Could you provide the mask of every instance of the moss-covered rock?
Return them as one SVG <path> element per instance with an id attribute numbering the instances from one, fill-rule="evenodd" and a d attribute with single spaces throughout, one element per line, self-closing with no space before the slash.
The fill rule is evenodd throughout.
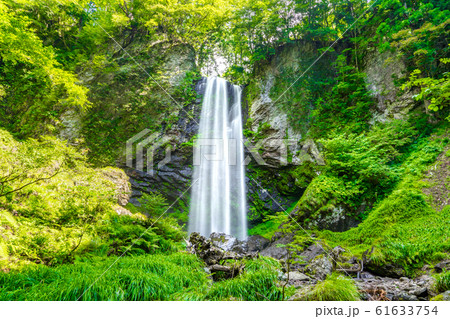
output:
<path id="1" fill-rule="evenodd" d="M 309 228 L 328 229 L 336 231 L 343 231 L 356 226 L 357 222 L 356 218 L 346 211 L 345 199 L 353 194 L 356 190 L 349 189 L 344 185 L 343 181 L 335 177 L 320 175 L 313 179 L 292 211 L 291 216 L 304 225 Z"/>

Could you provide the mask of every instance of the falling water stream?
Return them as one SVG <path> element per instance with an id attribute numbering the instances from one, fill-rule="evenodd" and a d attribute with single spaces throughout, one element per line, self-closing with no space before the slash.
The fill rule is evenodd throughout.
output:
<path id="1" fill-rule="evenodd" d="M 194 150 L 194 166 L 189 223 L 189 232 L 198 232 L 207 237 L 213 232 L 222 232 L 243 239 L 247 237 L 245 176 L 241 107 L 241 88 L 217 77 L 212 77 L 207 79 L 206 89 L 203 101 L 196 146 Z"/>

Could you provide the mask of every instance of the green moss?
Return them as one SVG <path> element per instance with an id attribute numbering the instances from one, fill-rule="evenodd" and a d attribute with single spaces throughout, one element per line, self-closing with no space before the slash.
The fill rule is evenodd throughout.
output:
<path id="1" fill-rule="evenodd" d="M 332 176 L 320 175 L 311 182 L 298 202 L 292 212 L 297 220 L 305 223 L 309 220 L 314 220 L 320 218 L 329 214 L 336 208 L 338 204 L 344 202 L 359 192 L 357 187 L 352 188 L 344 184 L 344 182 L 340 179 Z"/>
<path id="2" fill-rule="evenodd" d="M 276 214 L 272 216 L 267 216 L 263 222 L 248 230 L 248 235 L 259 235 L 265 238 L 270 240 L 277 231 L 281 231 L 279 229 L 282 223 L 286 221 L 288 217 L 289 209 L 287 213 L 283 211 Z"/>
<path id="3" fill-rule="evenodd" d="M 317 175 L 317 172 L 318 166 L 313 163 L 314 162 L 309 161 L 305 161 L 300 165 L 295 168 L 291 173 L 292 176 L 295 180 L 295 185 L 299 187 L 300 188 L 306 188 Z"/>
<path id="4" fill-rule="evenodd" d="M 430 299 L 430 301 L 444 301 L 443 299 L 443 295 L 441 294 L 438 295 Z"/>
<path id="5" fill-rule="evenodd" d="M 124 160 L 126 142 L 136 134 L 147 128 L 151 131 L 148 136 L 155 132 L 160 132 L 163 128 L 168 129 L 178 121 L 180 116 L 187 116 L 180 108 L 193 102 L 197 97 L 194 83 L 199 79 L 199 74 L 195 69 L 186 71 L 183 78 L 176 86 L 169 82 L 168 76 L 164 76 L 164 59 L 172 54 L 172 50 L 176 52 L 180 47 L 175 46 L 161 53 L 159 46 L 155 46 L 142 51 L 135 59 L 144 61 L 140 64 L 146 68 L 151 69 L 152 77 L 150 78 L 138 67 L 129 67 L 135 63 L 126 59 L 120 60 L 121 65 L 117 70 L 106 75 L 102 74 L 97 75 L 99 80 L 94 83 L 90 90 L 90 98 L 94 106 L 84 115 L 82 131 L 86 144 L 89 149 L 89 160 L 96 165 L 114 165 L 118 159 Z"/>

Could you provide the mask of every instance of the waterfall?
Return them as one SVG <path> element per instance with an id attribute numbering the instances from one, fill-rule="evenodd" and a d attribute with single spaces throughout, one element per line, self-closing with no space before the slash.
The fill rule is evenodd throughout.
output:
<path id="1" fill-rule="evenodd" d="M 194 163 L 193 182 L 189 220 L 189 232 L 198 232 L 207 237 L 213 232 L 223 232 L 244 240 L 247 236 L 245 176 L 241 105 L 241 88 L 217 77 L 207 78 L 207 83 L 201 111 L 198 136 L 194 150 Z"/>

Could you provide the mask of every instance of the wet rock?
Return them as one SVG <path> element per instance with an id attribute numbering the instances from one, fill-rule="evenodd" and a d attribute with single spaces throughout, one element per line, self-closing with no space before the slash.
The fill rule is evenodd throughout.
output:
<path id="1" fill-rule="evenodd" d="M 291 271 L 293 272 L 289 272 L 289 276 L 288 274 L 289 280 L 300 281 L 306 281 L 311 279 L 310 277 L 300 272 L 296 271 Z"/>
<path id="2" fill-rule="evenodd" d="M 257 172 L 250 167 L 247 167 L 247 173 L 251 178 L 247 177 L 246 181 L 248 196 L 248 201 L 250 206 L 256 208 L 257 212 L 251 215 L 249 221 L 249 227 L 255 226 L 263 221 L 263 217 L 268 211 L 274 214 L 290 207 L 297 200 L 300 194 L 300 190 L 294 185 L 286 187 L 293 192 L 287 194 L 283 193 L 267 181 L 267 179 L 257 177 Z M 266 171 L 269 176 L 273 176 L 273 178 L 278 178 L 278 169 L 272 169 L 268 167 L 262 166 L 258 170 Z M 246 157 L 253 158 L 246 151 Z"/>
<path id="3" fill-rule="evenodd" d="M 208 239 L 195 232 L 190 235 L 189 241 L 186 241 L 187 251 L 195 254 L 204 261 L 212 277 L 215 281 L 237 277 L 245 270 L 245 264 L 239 260 L 257 258 L 258 254 L 240 253 L 233 251 L 237 246 L 244 250 L 243 245 L 246 243 L 238 241 L 235 237 L 221 233 L 214 233 Z M 234 260 L 238 262 L 229 264 L 225 263 L 226 260 Z M 223 248 L 217 246 L 221 245 Z"/>
<path id="4" fill-rule="evenodd" d="M 369 259 L 367 263 L 364 266 L 367 270 L 374 274 L 379 276 L 386 277 L 398 278 L 402 277 L 406 274 L 405 273 L 404 269 L 395 265 L 391 264 L 385 264 L 379 265 L 372 261 L 374 260 Z"/>
<path id="5" fill-rule="evenodd" d="M 193 251 L 208 265 L 212 265 L 216 264 L 223 259 L 224 255 L 224 251 L 220 248 L 219 248 L 214 245 L 204 237 L 199 234 L 194 232 L 190 236 L 189 241 L 192 246 Z"/>
<path id="6" fill-rule="evenodd" d="M 133 204 L 134 206 L 139 207 L 142 205 L 139 201 L 138 197 L 132 197 L 131 199 L 130 197 L 129 203 Z"/>
<path id="7" fill-rule="evenodd" d="M 445 260 L 441 262 L 440 262 L 434 266 L 435 271 L 438 273 L 440 273 L 445 270 L 450 270 L 450 260 Z"/>
<path id="8" fill-rule="evenodd" d="M 259 235 L 253 235 L 255 236 L 250 236 L 247 240 L 247 246 L 248 252 L 257 252 L 261 251 L 265 248 L 270 244 L 270 241 L 267 239 Z"/>
<path id="9" fill-rule="evenodd" d="M 358 279 L 371 279 L 375 278 L 374 275 L 370 274 L 372 273 L 366 272 L 361 272 L 359 276 L 361 277 Z"/>
<path id="10" fill-rule="evenodd" d="M 305 273 L 313 276 L 318 279 L 323 280 L 330 274 L 332 273 L 333 266 L 331 261 L 327 258 L 324 256 L 319 256 L 314 259 L 307 265 L 305 269 Z"/>
<path id="11" fill-rule="evenodd" d="M 238 246 L 238 239 L 230 235 L 223 233 L 219 233 L 213 232 L 210 236 L 209 238 L 212 243 L 213 244 L 217 247 L 221 248 L 225 251 L 231 251 L 237 244 Z"/>
<path id="12" fill-rule="evenodd" d="M 282 247 L 282 245 L 285 245 L 291 242 L 294 235 L 293 234 L 289 234 L 271 243 L 270 245 L 260 252 L 261 255 L 271 257 L 279 260 L 284 259 L 286 259 L 288 255 L 288 251 L 286 247 Z"/>
<path id="13" fill-rule="evenodd" d="M 317 244 L 313 244 L 313 245 L 308 246 L 303 252 L 299 254 L 304 262 L 308 263 L 316 257 L 325 253 L 325 252 L 322 246 Z"/>
<path id="14" fill-rule="evenodd" d="M 447 291 L 442 294 L 442 300 L 445 301 L 450 301 L 450 290 Z"/>
<path id="15" fill-rule="evenodd" d="M 304 301 L 308 299 L 307 296 L 308 298 L 309 293 L 313 290 L 313 286 L 309 285 L 307 285 L 297 290 L 294 295 L 289 298 L 289 301 Z"/>
<path id="16" fill-rule="evenodd" d="M 411 290 L 410 293 L 418 297 L 427 297 L 428 295 L 428 291 L 427 287 L 419 287 L 419 288 Z"/>
<path id="17" fill-rule="evenodd" d="M 165 145 L 170 146 L 171 150 L 167 154 L 167 149 L 162 146 L 155 150 L 153 157 L 153 167 L 148 168 L 144 166 L 144 171 L 137 170 L 135 161 L 131 167 L 126 166 L 124 161 L 119 164 L 126 172 L 130 178 L 133 190 L 130 201 L 133 205 L 140 206 L 139 200 L 143 193 L 151 193 L 156 192 L 162 194 L 168 201 L 175 204 L 168 210 L 168 214 L 174 211 L 182 212 L 188 214 L 186 207 L 189 207 L 189 195 L 182 196 L 184 191 L 190 188 L 192 176 L 193 148 L 187 145 L 193 138 L 198 131 L 198 126 L 201 109 L 201 99 L 197 99 L 194 103 L 186 106 L 178 114 L 178 121 L 170 126 L 162 123 L 162 129 L 156 141 L 164 141 Z M 206 86 L 206 78 L 203 78 L 195 83 L 195 90 L 199 95 L 204 94 Z M 181 71 L 184 67 L 183 65 L 180 70 L 178 66 L 172 70 L 178 70 L 171 73 L 170 78 L 173 84 L 179 81 L 178 76 L 183 74 Z M 143 162 L 147 164 L 146 151 L 144 148 L 144 157 Z M 164 164 L 167 158 L 169 162 Z M 168 61 L 169 65 L 173 62 Z"/>

